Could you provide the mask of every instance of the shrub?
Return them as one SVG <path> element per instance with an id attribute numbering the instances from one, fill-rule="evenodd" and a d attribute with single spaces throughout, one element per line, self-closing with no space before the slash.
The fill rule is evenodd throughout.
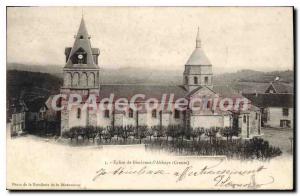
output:
<path id="1" fill-rule="evenodd" d="M 145 146 L 148 148 L 152 148 L 160 150 L 165 150 L 169 152 L 179 154 L 204 156 L 223 155 L 227 156 L 228 158 L 251 159 L 257 159 L 264 160 L 272 158 L 281 155 L 281 149 L 270 146 L 268 142 L 262 139 L 258 138 L 254 138 L 244 142 L 240 140 L 236 142 L 230 143 L 226 141 L 222 140 L 217 140 L 212 143 L 209 141 L 193 142 L 192 144 L 188 144 L 188 142 L 167 142 L 169 141 L 163 142 L 152 142 Z"/>

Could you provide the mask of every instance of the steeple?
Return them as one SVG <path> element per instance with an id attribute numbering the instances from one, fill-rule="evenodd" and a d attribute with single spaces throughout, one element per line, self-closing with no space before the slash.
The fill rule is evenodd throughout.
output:
<path id="1" fill-rule="evenodd" d="M 83 14 L 82 12 L 82 16 L 79 28 L 77 34 L 75 38 L 77 38 L 81 36 L 84 36 L 82 37 L 86 38 L 90 39 L 90 36 L 88 34 L 84 19 Z"/>
<path id="2" fill-rule="evenodd" d="M 183 74 L 184 78 L 183 83 L 187 88 L 190 91 L 196 88 L 201 86 L 205 86 L 212 87 L 212 65 L 211 63 L 205 54 L 202 47 L 201 46 L 201 41 L 200 37 L 199 26 L 198 29 L 196 39 L 196 47 L 191 55 L 185 65 L 185 70 Z"/>
<path id="3" fill-rule="evenodd" d="M 196 40 L 196 48 L 201 48 L 201 42 L 199 30 L 199 26 L 198 29 Z"/>
<path id="4" fill-rule="evenodd" d="M 67 62 L 66 63 L 66 67 L 69 67 L 75 65 L 86 65 L 89 67 L 94 67 L 97 65 L 94 61 L 92 49 L 90 41 L 90 37 L 87 30 L 84 19 L 83 14 L 82 16 L 79 28 L 77 33 L 75 37 L 74 36 L 75 40 L 73 46 L 68 56 Z"/>

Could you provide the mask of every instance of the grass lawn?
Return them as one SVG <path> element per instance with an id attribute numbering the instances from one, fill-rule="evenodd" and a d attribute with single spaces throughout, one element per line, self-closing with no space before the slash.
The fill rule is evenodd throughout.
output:
<path id="1" fill-rule="evenodd" d="M 292 154 L 291 147 L 291 142 L 290 138 L 294 137 L 293 136 L 293 129 L 289 128 L 290 129 L 269 128 L 263 128 L 262 131 L 263 135 L 264 134 L 262 138 L 269 141 L 269 143 L 273 146 L 279 147 L 282 150 L 283 154 Z"/>

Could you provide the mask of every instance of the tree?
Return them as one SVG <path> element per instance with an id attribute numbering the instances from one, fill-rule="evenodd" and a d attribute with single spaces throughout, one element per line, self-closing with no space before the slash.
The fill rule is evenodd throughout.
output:
<path id="1" fill-rule="evenodd" d="M 225 127 L 220 130 L 221 135 L 226 137 L 226 139 L 227 143 L 228 143 L 230 135 L 231 135 L 231 128 L 227 127 Z"/>
<path id="2" fill-rule="evenodd" d="M 186 134 L 186 127 L 181 125 L 178 126 L 179 132 L 179 137 L 181 137 L 181 141 L 183 142 L 184 137 Z"/>
<path id="3" fill-rule="evenodd" d="M 198 130 L 198 128 L 194 128 L 190 127 L 190 136 L 191 136 L 193 141 L 195 141 L 195 139 L 198 135 L 199 128 Z"/>
<path id="4" fill-rule="evenodd" d="M 210 139 L 210 143 L 212 144 L 214 139 L 215 139 L 217 131 L 215 127 L 212 127 L 205 130 L 205 135 L 209 137 Z"/>
<path id="5" fill-rule="evenodd" d="M 197 133 L 198 141 L 199 143 L 201 139 L 201 136 L 205 133 L 205 129 L 202 127 L 198 127 L 196 133 Z"/>
<path id="6" fill-rule="evenodd" d="M 113 129 L 116 129 L 112 126 L 107 126 L 107 130 L 109 135 L 110 135 L 110 138 L 109 138 L 111 142 L 111 138 L 113 138 L 115 134 L 115 130 Z"/>
<path id="7" fill-rule="evenodd" d="M 86 129 L 86 132 L 88 140 L 91 138 L 93 139 L 93 144 L 97 135 L 97 131 L 96 127 L 92 126 L 88 126 L 84 129 Z"/>
<path id="8" fill-rule="evenodd" d="M 97 126 L 96 129 L 97 134 L 100 142 L 101 142 L 101 140 L 104 129 L 103 127 Z"/>
<path id="9" fill-rule="evenodd" d="M 132 135 L 133 135 L 134 129 L 135 128 L 131 125 L 127 125 L 127 126 L 122 127 L 121 133 L 121 137 L 122 137 L 124 142 L 127 141 L 128 137 Z"/>
<path id="10" fill-rule="evenodd" d="M 134 135 L 134 137 L 140 140 L 140 142 L 139 140 L 140 144 L 142 143 L 142 139 L 146 137 L 146 133 L 148 129 L 148 127 L 146 126 L 138 126 Z"/>
<path id="11" fill-rule="evenodd" d="M 104 129 L 103 132 L 103 138 L 107 144 L 108 139 L 109 140 L 111 140 L 111 135 L 108 129 Z"/>
<path id="12" fill-rule="evenodd" d="M 121 137 L 122 137 L 122 135 L 123 127 L 119 126 L 114 126 L 114 135 L 118 136 L 117 137 L 117 141 L 118 141 L 118 138 Z"/>
<path id="13" fill-rule="evenodd" d="M 147 137 L 148 135 L 151 142 L 151 138 L 154 134 L 152 127 L 151 128 L 147 128 L 146 135 Z"/>
<path id="14" fill-rule="evenodd" d="M 161 130 L 160 126 L 155 125 L 157 126 L 152 126 L 151 128 L 153 131 L 153 136 L 157 138 L 155 139 L 159 139 L 162 135 L 161 134 Z"/>
<path id="15" fill-rule="evenodd" d="M 174 139 L 174 138 L 176 135 L 177 129 L 178 131 L 177 126 L 173 125 L 168 125 L 166 130 L 167 142 L 170 135 L 170 138 L 171 136 L 173 141 Z"/>

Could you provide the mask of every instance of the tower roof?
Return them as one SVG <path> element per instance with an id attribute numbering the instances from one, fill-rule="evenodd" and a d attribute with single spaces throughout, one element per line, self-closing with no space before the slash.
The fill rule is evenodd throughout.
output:
<path id="1" fill-rule="evenodd" d="M 86 54 L 87 62 L 87 66 L 90 68 L 97 67 L 93 59 L 93 54 L 91 45 L 90 41 L 90 37 L 87 31 L 85 23 L 84 18 L 82 17 L 80 25 L 76 37 L 75 35 L 75 40 L 72 48 L 67 61 L 66 66 L 67 67 L 72 67 L 73 64 L 72 59 L 73 56 L 79 49 L 84 51 Z"/>
<path id="2" fill-rule="evenodd" d="M 188 60 L 186 64 L 187 65 L 211 65 L 210 61 L 209 60 L 205 54 L 202 48 L 201 47 L 201 43 L 199 31 L 199 27 L 198 30 L 196 40 L 196 47 L 191 55 Z"/>

